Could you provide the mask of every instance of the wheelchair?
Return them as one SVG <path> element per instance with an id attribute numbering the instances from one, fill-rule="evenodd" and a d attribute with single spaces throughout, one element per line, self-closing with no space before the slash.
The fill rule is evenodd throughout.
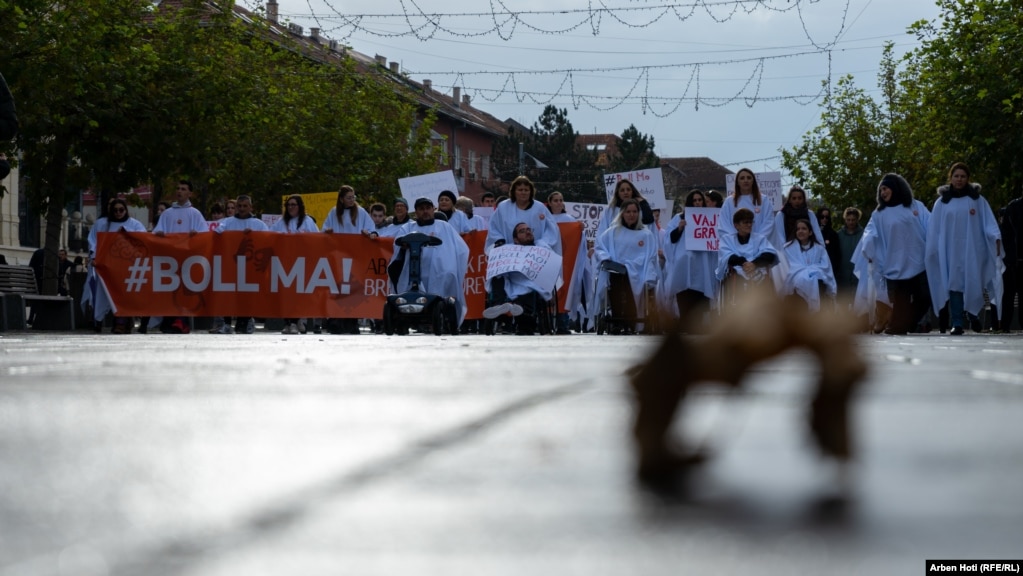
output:
<path id="1" fill-rule="evenodd" d="M 550 300 L 546 300 L 538 293 L 534 291 L 516 298 L 512 301 L 523 308 L 523 314 L 517 317 L 504 316 L 493 319 L 481 319 L 481 333 L 490 336 L 498 333 L 533 334 L 547 335 L 555 333 L 555 320 L 557 308 L 556 295 Z M 488 293 L 486 306 L 489 307 L 495 304 Z"/>
<path id="2" fill-rule="evenodd" d="M 644 324 L 644 333 L 658 333 L 656 312 L 658 305 L 653 290 L 646 290 L 643 296 L 647 316 L 639 317 L 627 269 L 622 263 L 606 260 L 600 263 L 599 271 L 608 273 L 607 289 L 603 295 L 597 294 L 594 300 L 598 308 L 594 318 L 596 334 L 600 335 L 607 333 L 613 335 L 636 333 L 636 325 L 640 323 Z"/>
<path id="3" fill-rule="evenodd" d="M 424 247 L 441 245 L 442 239 L 419 233 L 414 233 L 398 238 L 395 242 L 396 247 L 408 250 L 409 266 L 409 290 L 403 293 L 388 295 L 383 307 L 382 324 L 384 334 L 391 335 L 398 333 L 403 335 L 408 334 L 410 328 L 423 332 L 432 332 L 438 336 L 448 333 L 455 335 L 459 334 L 457 319 L 457 305 L 454 298 L 423 292 L 420 287 L 422 278 L 421 269 L 421 257 Z M 392 283 L 396 283 L 396 279 L 401 270 L 401 266 L 396 266 L 394 270 L 389 270 L 389 274 L 393 272 Z"/>
<path id="4" fill-rule="evenodd" d="M 758 268 L 757 274 L 752 278 L 746 278 L 739 274 L 735 270 L 729 269 L 728 273 L 724 279 L 720 281 L 717 302 L 717 311 L 722 312 L 734 306 L 743 299 L 747 292 L 764 288 L 775 289 L 772 277 L 773 266 L 765 268 Z"/>

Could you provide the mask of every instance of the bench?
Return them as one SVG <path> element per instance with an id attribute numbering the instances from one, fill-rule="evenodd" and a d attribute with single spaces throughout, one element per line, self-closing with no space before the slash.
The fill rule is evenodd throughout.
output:
<path id="1" fill-rule="evenodd" d="M 27 266 L 7 265 L 0 265 L 0 331 L 27 329 L 26 310 L 30 308 L 35 311 L 35 319 L 32 328 L 40 330 L 74 330 L 74 299 L 68 296 L 48 295 L 40 295 L 32 267 Z"/>

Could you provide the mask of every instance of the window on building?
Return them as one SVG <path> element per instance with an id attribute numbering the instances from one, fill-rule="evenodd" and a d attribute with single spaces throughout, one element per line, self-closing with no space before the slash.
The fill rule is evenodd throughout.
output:
<path id="1" fill-rule="evenodd" d="M 454 171 L 456 177 L 462 177 L 463 175 L 462 165 L 461 158 L 461 146 L 458 144 L 454 144 Z"/>

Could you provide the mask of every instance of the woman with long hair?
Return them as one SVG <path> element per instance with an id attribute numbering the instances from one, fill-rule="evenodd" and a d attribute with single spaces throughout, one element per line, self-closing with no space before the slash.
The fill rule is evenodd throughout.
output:
<path id="1" fill-rule="evenodd" d="M 644 225 L 641 219 L 640 202 L 632 198 L 622 201 L 620 213 L 611 226 L 598 237 L 595 248 L 597 264 L 610 260 L 626 267 L 634 305 L 634 318 L 642 318 L 653 312 L 647 304 L 656 302 L 655 292 L 660 272 L 658 258 L 658 242 L 652 227 Z M 598 302 L 598 311 L 604 309 L 608 291 L 611 285 L 608 271 L 602 270 L 598 276 L 595 302 Z M 622 315 L 627 317 L 632 315 L 632 310 L 628 310 Z"/>
<path id="2" fill-rule="evenodd" d="M 611 226 L 619 214 L 624 200 L 635 199 L 640 210 L 641 222 L 646 226 L 654 225 L 655 219 L 652 210 L 647 200 L 643 198 L 633 183 L 626 178 L 618 181 L 611 199 L 607 207 L 602 214 L 598 225 L 597 234 L 598 238 Z"/>
<path id="3" fill-rule="evenodd" d="M 314 219 L 306 214 L 303 197 L 298 194 L 292 194 L 287 198 L 281 219 L 277 220 L 271 227 L 270 231 L 287 234 L 308 233 L 320 232 Z M 306 327 L 302 319 L 294 318 L 285 318 L 282 334 L 294 334 L 305 333 Z"/>
<path id="4" fill-rule="evenodd" d="M 786 244 L 795 239 L 795 225 L 798 220 L 805 220 L 811 224 L 811 230 L 817 242 L 823 245 L 824 241 L 821 230 L 818 225 L 818 220 L 809 209 L 805 192 L 799 185 L 792 185 L 786 197 L 785 202 L 775 217 L 774 228 L 775 235 L 772 241 L 779 250 L 783 250 Z"/>
<path id="5" fill-rule="evenodd" d="M 673 217 L 663 242 L 665 258 L 665 279 L 664 284 L 667 298 L 672 298 L 672 306 L 677 306 L 678 316 L 684 327 L 699 324 L 704 311 L 708 310 L 717 293 L 718 282 L 714 275 L 717 262 L 717 254 L 712 251 L 687 250 L 683 236 L 686 224 L 685 209 Z M 684 204 L 686 208 L 706 208 L 706 198 L 700 190 L 692 190 L 687 195 Z"/>
<path id="6" fill-rule="evenodd" d="M 368 212 L 357 204 L 357 198 L 354 188 L 348 185 L 344 185 L 339 188 L 336 206 L 329 211 L 321 231 L 345 234 L 360 234 L 370 237 L 377 237 L 376 226 Z"/>
<path id="7" fill-rule="evenodd" d="M 866 227 L 860 245 L 860 251 L 870 265 L 876 268 L 876 275 L 883 280 L 892 309 L 886 333 L 896 335 L 905 334 L 913 330 L 930 305 L 924 259 L 928 224 L 931 214 L 922 203 L 914 199 L 909 183 L 898 174 L 890 173 L 884 176 L 878 185 L 877 206 Z M 866 311 L 866 305 L 873 306 L 875 302 L 864 302 L 860 309 L 860 290 L 857 296 L 858 312 Z M 871 282 L 871 274 L 860 275 L 860 283 Z"/>
<path id="8" fill-rule="evenodd" d="M 736 175 L 734 187 L 732 194 L 725 198 L 718 220 L 718 236 L 720 240 L 726 234 L 734 234 L 736 230 L 733 223 L 735 213 L 740 209 L 747 208 L 754 216 L 754 224 L 752 232 L 759 234 L 770 240 L 774 240 L 774 215 L 770 203 L 765 203 L 754 173 L 749 168 L 741 168 Z"/>
<path id="9" fill-rule="evenodd" d="M 121 198 L 111 198 L 107 204 L 106 215 L 97 220 L 90 231 L 88 241 L 90 263 L 96 260 L 98 248 L 98 234 L 105 232 L 146 232 L 146 227 L 139 221 L 129 215 L 127 202 Z M 86 285 L 89 289 L 89 294 L 83 296 L 83 304 L 88 303 L 92 305 L 94 325 L 97 333 L 101 331 L 106 314 L 112 311 L 112 306 L 108 292 L 104 284 L 95 271 L 94 267 L 90 266 L 88 277 Z M 119 334 L 127 334 L 131 332 L 133 319 L 128 317 L 115 317 L 112 333 Z"/>

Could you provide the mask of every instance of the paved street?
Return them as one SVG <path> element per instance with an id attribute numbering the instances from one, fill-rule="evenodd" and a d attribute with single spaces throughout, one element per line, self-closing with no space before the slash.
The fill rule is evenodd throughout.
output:
<path id="1" fill-rule="evenodd" d="M 70 335 L 0 332 L 0 576 L 75 575 L 429 575 L 923 574 L 925 558 L 1021 558 L 1023 548 L 1023 335 L 860 337 L 873 371 L 855 410 L 862 457 L 854 474 L 854 499 L 844 507 L 829 501 L 831 469 L 818 463 L 803 430 L 804 393 L 816 367 L 799 352 L 762 365 L 737 397 L 707 387 L 686 407 L 688 434 L 720 452 L 682 498 L 652 493 L 633 483 L 628 432 L 631 405 L 621 374 L 654 340 L 645 337 L 381 336 L 302 335 L 97 335 L 81 332 Z"/>

